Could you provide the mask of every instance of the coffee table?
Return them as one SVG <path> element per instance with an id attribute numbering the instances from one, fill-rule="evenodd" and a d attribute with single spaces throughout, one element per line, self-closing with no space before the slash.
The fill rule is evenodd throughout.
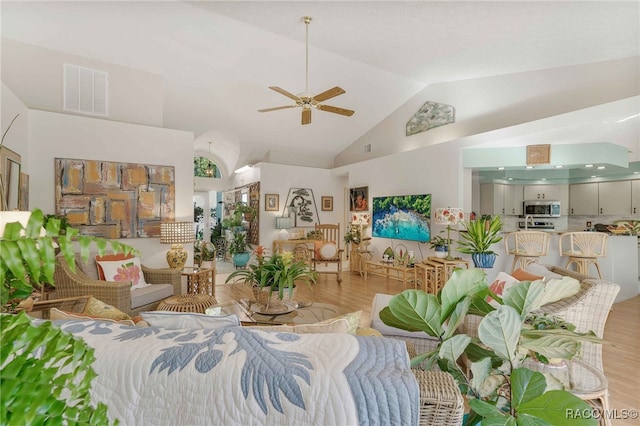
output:
<path id="1" fill-rule="evenodd" d="M 331 304 L 316 302 L 298 302 L 298 308 L 289 313 L 281 314 L 262 314 L 254 312 L 251 307 L 251 302 L 243 299 L 229 301 L 214 305 L 210 310 L 217 311 L 219 315 L 234 314 L 238 316 L 242 325 L 275 325 L 288 324 L 292 325 L 301 324 L 309 324 L 314 323 L 335 317 L 346 313 L 343 309 Z"/>

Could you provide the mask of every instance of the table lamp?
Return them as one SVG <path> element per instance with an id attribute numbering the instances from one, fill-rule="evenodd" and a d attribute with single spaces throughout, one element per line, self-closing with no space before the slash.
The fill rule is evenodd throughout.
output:
<path id="1" fill-rule="evenodd" d="M 289 236 L 288 229 L 292 228 L 292 221 L 290 217 L 286 216 L 281 216 L 283 217 L 276 217 L 276 229 L 280 229 L 281 230 L 279 234 L 280 241 L 281 240 L 285 240 L 289 239 Z"/>
<path id="2" fill-rule="evenodd" d="M 451 246 L 450 231 L 452 225 L 457 225 L 464 220 L 464 213 L 462 208 L 449 208 L 440 208 L 436 209 L 435 216 L 435 223 L 439 225 L 447 225 L 447 236 L 448 254 L 445 260 L 455 260 L 451 254 Z"/>
<path id="3" fill-rule="evenodd" d="M 171 268 L 182 270 L 186 262 L 188 255 L 188 253 L 181 244 L 196 242 L 195 233 L 195 227 L 193 222 L 163 222 L 161 225 L 161 233 L 160 242 L 163 244 L 171 244 L 171 249 L 168 251 L 166 256 L 167 262 Z"/>

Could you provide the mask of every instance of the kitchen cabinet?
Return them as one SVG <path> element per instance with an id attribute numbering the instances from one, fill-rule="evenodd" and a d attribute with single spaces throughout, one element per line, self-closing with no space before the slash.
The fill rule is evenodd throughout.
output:
<path id="1" fill-rule="evenodd" d="M 561 200 L 561 185 L 525 185 L 524 188 L 524 200 Z"/>
<path id="2" fill-rule="evenodd" d="M 640 214 L 640 180 L 631 180 L 632 190 L 631 201 L 632 203 L 631 214 L 635 215 Z"/>
<path id="3" fill-rule="evenodd" d="M 480 184 L 480 214 L 518 215 L 522 215 L 523 185 L 489 184 Z"/>
<path id="4" fill-rule="evenodd" d="M 604 215 L 625 216 L 633 213 L 632 201 L 633 197 L 633 186 L 635 181 L 626 180 L 624 181 L 618 181 L 594 183 L 576 184 L 572 184 L 569 189 L 570 203 L 570 215 Z M 635 183 L 636 187 L 636 194 L 640 189 L 637 188 L 640 184 Z"/>
<path id="5" fill-rule="evenodd" d="M 631 181 L 616 181 L 614 182 L 602 182 L 598 183 L 598 198 L 599 214 L 604 215 L 618 215 L 622 216 L 631 214 L 631 198 L 632 194 L 631 189 Z"/>
<path id="6" fill-rule="evenodd" d="M 593 216 L 598 214 L 598 183 L 587 183 L 583 184 L 573 184 L 569 185 L 569 193 L 570 215 L 589 215 Z"/>

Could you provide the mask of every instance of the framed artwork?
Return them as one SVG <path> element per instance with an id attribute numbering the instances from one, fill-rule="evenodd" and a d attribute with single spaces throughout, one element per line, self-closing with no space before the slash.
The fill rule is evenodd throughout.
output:
<path id="1" fill-rule="evenodd" d="M 546 144 L 544 145 L 528 145 L 526 155 L 526 162 L 528 165 L 535 164 L 550 164 L 550 144 Z"/>
<path id="2" fill-rule="evenodd" d="M 153 165 L 80 159 L 55 158 L 55 211 L 57 215 L 65 216 L 71 225 L 79 229 L 81 235 L 90 235 L 110 239 L 127 238 L 160 237 L 160 224 L 164 221 L 172 221 L 175 217 L 175 170 L 173 166 Z"/>
<path id="3" fill-rule="evenodd" d="M 350 189 L 350 211 L 368 211 L 368 187 L 358 187 Z"/>
<path id="4" fill-rule="evenodd" d="M 322 196 L 321 199 L 321 210 L 324 211 L 333 211 L 333 197 L 331 196 Z"/>
<path id="5" fill-rule="evenodd" d="M 279 194 L 265 194 L 265 210 L 268 211 L 278 211 L 279 209 Z"/>
<path id="6" fill-rule="evenodd" d="M 305 227 L 314 227 L 316 223 L 320 223 L 314 195 L 312 189 L 308 188 L 290 188 L 285 204 L 294 220 L 294 228 Z"/>
<path id="7" fill-rule="evenodd" d="M 24 211 L 29 210 L 29 175 L 21 172 L 20 175 L 19 192 L 18 209 Z"/>

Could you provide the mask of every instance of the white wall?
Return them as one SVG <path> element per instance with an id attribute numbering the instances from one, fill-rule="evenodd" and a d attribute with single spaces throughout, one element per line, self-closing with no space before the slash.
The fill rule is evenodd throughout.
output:
<path id="1" fill-rule="evenodd" d="M 54 174 L 54 158 L 72 158 L 175 166 L 175 205 L 176 220 L 193 221 L 193 133 L 187 132 L 83 117 L 35 110 L 29 110 L 29 138 L 30 208 L 40 208 L 46 213 L 55 213 Z M 120 240 L 140 250 L 143 262 L 149 266 L 166 267 L 165 254 L 169 247 L 159 243 L 159 238 L 136 238 Z M 191 256 L 188 262 L 192 262 Z"/>
<path id="2" fill-rule="evenodd" d="M 63 100 L 63 65 L 67 63 L 107 72 L 109 80 L 108 93 L 108 116 L 104 119 L 155 126 L 163 126 L 163 99 L 164 93 L 163 80 L 161 76 L 79 56 L 43 48 L 3 38 L 2 43 L 2 79 L 29 108 L 58 112 L 62 112 Z"/>
<path id="3" fill-rule="evenodd" d="M 16 114 L 20 114 L 7 133 L 3 142 L 3 145 L 21 156 L 21 170 L 24 174 L 29 172 L 28 163 L 28 109 L 20 99 L 2 82 L 0 95 L 1 103 L 1 131 L 0 135 L 5 133 Z"/>
<path id="4" fill-rule="evenodd" d="M 344 235 L 345 223 L 345 206 L 343 194 L 347 179 L 336 174 L 330 170 L 317 168 L 266 163 L 259 163 L 261 188 L 260 213 L 260 244 L 271 250 L 273 240 L 279 238 L 278 234 L 280 231 L 275 228 L 275 218 L 282 215 L 290 188 L 312 188 L 320 223 L 341 223 L 341 235 Z M 279 194 L 279 211 L 265 211 L 265 205 L 264 200 L 265 194 Z M 321 196 L 334 196 L 333 211 L 322 211 L 321 206 Z M 313 230 L 313 223 L 311 227 L 297 227 L 307 232 Z M 345 243 L 341 242 L 341 248 Z"/>

